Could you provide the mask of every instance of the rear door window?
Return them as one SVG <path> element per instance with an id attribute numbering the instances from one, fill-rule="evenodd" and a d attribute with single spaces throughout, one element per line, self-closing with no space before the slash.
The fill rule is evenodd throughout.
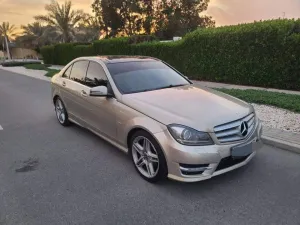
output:
<path id="1" fill-rule="evenodd" d="M 73 64 L 73 65 L 70 77 L 71 80 L 75 81 L 84 85 L 86 85 L 85 83 L 85 79 L 89 62 L 87 61 L 78 61 Z"/>

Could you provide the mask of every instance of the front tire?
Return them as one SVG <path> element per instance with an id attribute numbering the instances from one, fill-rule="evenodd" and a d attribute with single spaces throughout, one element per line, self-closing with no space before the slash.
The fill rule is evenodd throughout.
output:
<path id="1" fill-rule="evenodd" d="M 61 125 L 66 126 L 70 125 L 70 121 L 69 121 L 67 112 L 65 106 L 62 101 L 58 96 L 55 101 L 55 107 L 56 115 L 58 120 Z"/>
<path id="2" fill-rule="evenodd" d="M 142 130 L 140 130 L 133 134 L 130 140 L 130 147 L 129 151 L 130 151 L 131 158 L 135 167 L 135 168 L 141 177 L 149 182 L 154 183 L 166 179 L 168 173 L 166 161 L 165 157 L 161 148 L 155 139 L 148 133 Z"/>

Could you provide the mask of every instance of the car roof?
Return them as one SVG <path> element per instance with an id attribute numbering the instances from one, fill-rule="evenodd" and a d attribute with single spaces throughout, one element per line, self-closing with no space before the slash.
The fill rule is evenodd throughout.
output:
<path id="1" fill-rule="evenodd" d="M 105 56 L 100 56 L 86 57 L 82 57 L 80 58 L 89 60 L 87 59 L 101 60 L 103 63 L 108 64 L 117 63 L 132 62 L 149 61 L 161 61 L 159 60 L 151 57 L 145 56 L 131 56 L 113 55 L 107 55 Z"/>

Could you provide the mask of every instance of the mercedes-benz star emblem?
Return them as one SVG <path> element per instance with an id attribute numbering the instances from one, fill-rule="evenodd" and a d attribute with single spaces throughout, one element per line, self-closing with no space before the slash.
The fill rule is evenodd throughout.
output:
<path id="1" fill-rule="evenodd" d="M 240 131 L 242 136 L 245 137 L 248 133 L 248 126 L 247 122 L 243 121 L 240 126 Z"/>

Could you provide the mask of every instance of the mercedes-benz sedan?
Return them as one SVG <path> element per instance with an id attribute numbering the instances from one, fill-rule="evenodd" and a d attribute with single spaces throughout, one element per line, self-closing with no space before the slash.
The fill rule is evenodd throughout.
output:
<path id="1" fill-rule="evenodd" d="M 146 57 L 120 56 L 104 56 L 100 57 L 82 57 L 74 60 L 52 78 L 52 96 L 57 118 L 60 124 L 64 126 L 74 123 L 86 128 L 130 155 L 137 172 L 147 181 L 154 182 L 168 177 L 175 180 L 189 182 L 204 180 L 240 167 L 248 163 L 256 153 L 262 132 L 261 125 L 252 106 L 238 99 L 214 90 L 194 86 L 191 81 L 169 65 L 157 59 Z"/>

